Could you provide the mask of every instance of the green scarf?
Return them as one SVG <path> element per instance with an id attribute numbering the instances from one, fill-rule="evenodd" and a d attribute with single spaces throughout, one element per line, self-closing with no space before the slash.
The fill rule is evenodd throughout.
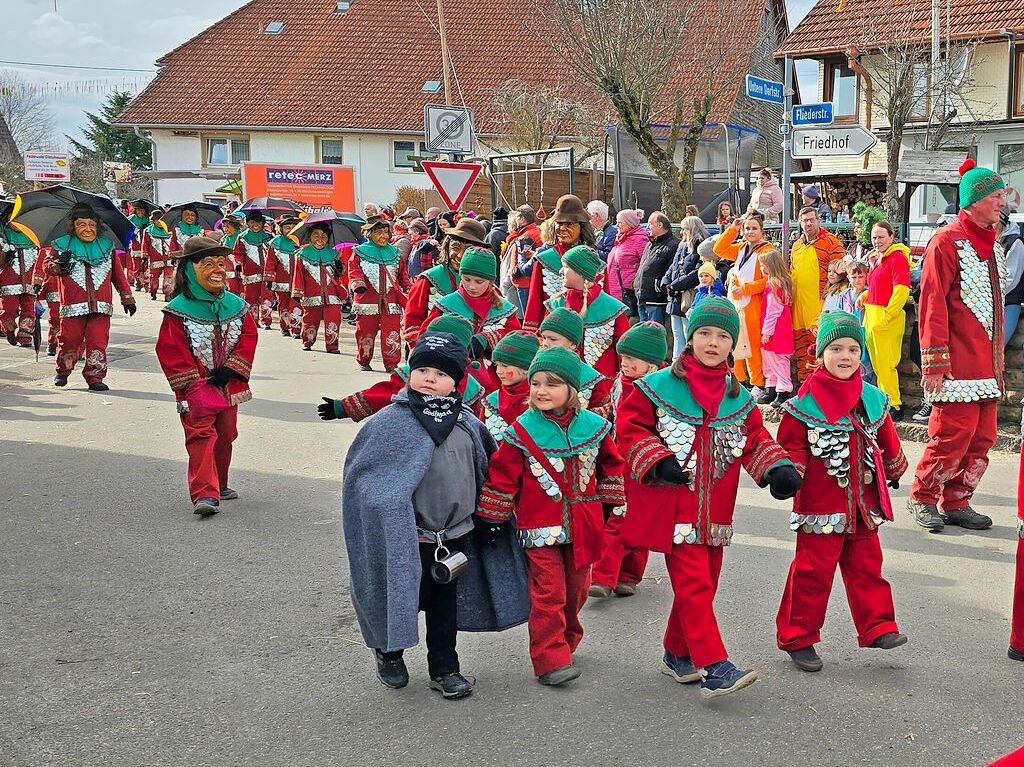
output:
<path id="1" fill-rule="evenodd" d="M 223 235 L 222 240 L 222 244 L 226 247 L 233 249 L 238 238 L 238 233 L 230 235 Z"/>
<path id="2" fill-rule="evenodd" d="M 165 239 L 170 237 L 170 234 L 161 226 L 155 223 L 150 225 L 146 228 L 146 232 L 152 237 L 159 239 Z"/>
<path id="3" fill-rule="evenodd" d="M 146 216 L 138 216 L 133 214 L 128 217 L 133 226 L 140 232 L 149 224 L 149 218 Z"/>
<path id="4" fill-rule="evenodd" d="M 180 232 L 188 237 L 201 235 L 202 231 L 202 227 L 198 223 L 192 224 L 188 224 L 182 220 L 175 226 Z"/>
<path id="5" fill-rule="evenodd" d="M 308 244 L 299 249 L 299 254 L 302 259 L 308 263 L 314 265 L 329 265 L 337 261 L 339 254 L 333 247 L 329 246 L 323 249 L 317 249 L 312 244 Z"/>
<path id="6" fill-rule="evenodd" d="M 211 322 L 221 322 L 234 318 L 246 310 L 246 303 L 242 298 L 224 288 L 219 295 L 211 294 L 200 285 L 196 277 L 193 260 L 184 260 L 186 284 L 191 297 L 183 292 L 174 297 L 167 305 L 166 311 L 200 321 Z"/>
<path id="7" fill-rule="evenodd" d="M 278 235 L 271 240 L 271 246 L 274 247 L 275 251 L 286 254 L 292 254 L 300 247 L 289 237 L 282 235 Z"/>
<path id="8" fill-rule="evenodd" d="M 254 246 L 267 243 L 270 239 L 270 235 L 263 230 L 256 232 L 246 229 L 245 234 L 240 235 L 243 240 L 250 245 L 254 245 Z"/>
<path id="9" fill-rule="evenodd" d="M 399 257 L 398 250 L 394 245 L 388 244 L 382 247 L 368 241 L 357 246 L 354 250 L 361 258 L 371 263 L 387 265 L 392 266 L 398 263 Z"/>
<path id="10" fill-rule="evenodd" d="M 0 228 L 0 238 L 10 246 L 17 249 L 28 248 L 35 248 L 35 244 L 25 234 L 9 226 L 5 225 Z"/>
<path id="11" fill-rule="evenodd" d="M 115 247 L 107 238 L 100 236 L 92 242 L 87 243 L 75 236 L 66 235 L 53 241 L 52 245 L 59 253 L 69 251 L 73 259 L 89 266 L 97 266 L 110 259 Z"/>

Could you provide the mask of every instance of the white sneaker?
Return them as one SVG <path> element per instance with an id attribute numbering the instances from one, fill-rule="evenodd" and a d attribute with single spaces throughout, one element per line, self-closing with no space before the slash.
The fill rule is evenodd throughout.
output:
<path id="1" fill-rule="evenodd" d="M 764 389 L 758 386 L 754 386 L 750 391 L 750 394 L 753 399 L 756 400 L 761 397 L 764 393 Z"/>

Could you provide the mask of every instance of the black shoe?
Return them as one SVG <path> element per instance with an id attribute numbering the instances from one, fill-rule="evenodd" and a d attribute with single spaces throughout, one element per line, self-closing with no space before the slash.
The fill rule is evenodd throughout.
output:
<path id="1" fill-rule="evenodd" d="M 283 336 L 288 337 L 291 335 L 289 330 L 287 329 L 281 329 L 281 331 L 280 331 Z"/>
<path id="2" fill-rule="evenodd" d="M 549 686 L 558 686 L 581 677 L 581 671 L 571 663 L 567 665 L 563 666 L 536 677 L 541 684 Z"/>
<path id="3" fill-rule="evenodd" d="M 902 420 L 903 414 L 903 410 L 902 406 L 897 407 L 893 405 L 890 409 L 890 414 L 893 420 L 896 421 Z"/>
<path id="4" fill-rule="evenodd" d="M 907 507 L 909 511 L 918 525 L 930 531 L 935 532 L 941 531 L 945 525 L 943 518 L 939 513 L 936 505 L 928 503 L 920 503 L 912 500 L 908 500 Z"/>
<path id="5" fill-rule="evenodd" d="M 778 411 L 785 402 L 793 397 L 793 391 L 789 391 L 787 392 L 778 392 L 774 402 L 770 406 Z"/>
<path id="6" fill-rule="evenodd" d="M 372 372 L 372 368 L 370 364 L 361 364 L 360 367 L 361 370 L 367 372 Z"/>
<path id="7" fill-rule="evenodd" d="M 756 404 L 761 405 L 769 405 L 774 402 L 777 396 L 776 387 L 767 387 L 761 395 L 756 401 Z"/>
<path id="8" fill-rule="evenodd" d="M 303 346 L 303 351 L 308 352 L 312 351 L 312 347 L 308 346 Z"/>
<path id="9" fill-rule="evenodd" d="M 219 512 L 219 500 L 212 498 L 201 498 L 194 505 L 193 513 L 202 517 L 210 516 Z"/>
<path id="10" fill-rule="evenodd" d="M 374 649 L 377 676 L 382 684 L 392 689 L 400 689 L 406 687 L 409 681 L 409 674 L 402 655 L 394 653 L 387 653 Z"/>
<path id="11" fill-rule="evenodd" d="M 932 408 L 932 404 L 926 401 L 925 401 L 917 413 L 912 416 L 912 420 L 916 422 L 927 422 L 929 421 Z"/>
<path id="12" fill-rule="evenodd" d="M 429 688 L 440 692 L 443 698 L 448 699 L 459 699 L 469 696 L 473 690 L 473 684 L 458 672 L 453 672 L 431 677 Z"/>
<path id="13" fill-rule="evenodd" d="M 329 354 L 339 355 L 341 354 L 340 350 L 336 349 L 332 349 L 334 350 L 327 350 L 328 355 Z"/>
<path id="14" fill-rule="evenodd" d="M 23 348 L 31 349 L 32 347 L 32 343 L 30 342 L 25 342 L 27 343 L 22 343 L 19 345 Z"/>
<path id="15" fill-rule="evenodd" d="M 797 667 L 803 671 L 810 672 L 815 672 L 820 671 L 823 667 L 823 661 L 817 653 L 813 645 L 792 651 L 787 652 Z"/>
<path id="16" fill-rule="evenodd" d="M 17 345 L 16 331 L 12 331 L 6 335 L 7 340 L 10 345 L 15 346 Z"/>
<path id="17" fill-rule="evenodd" d="M 95 392 L 104 392 L 109 391 L 109 386 L 102 381 L 89 384 L 88 389 Z"/>
<path id="18" fill-rule="evenodd" d="M 62 387 L 66 386 L 68 382 L 68 376 L 63 376 L 58 374 L 54 376 L 53 382 L 55 386 Z"/>
<path id="19" fill-rule="evenodd" d="M 907 636 L 897 632 L 889 632 L 882 635 L 872 642 L 870 647 L 880 649 L 889 650 L 907 644 L 908 640 Z"/>
<path id="20" fill-rule="evenodd" d="M 220 500 L 234 500 L 239 498 L 238 493 L 234 490 L 228 487 L 220 489 Z"/>
<path id="21" fill-rule="evenodd" d="M 975 511 L 969 506 L 963 508 L 943 512 L 942 518 L 946 524 L 960 527 L 972 530 L 985 530 L 992 526 L 993 520 L 989 517 Z"/>
<path id="22" fill-rule="evenodd" d="M 1019 661 L 1024 661 L 1024 650 L 1018 650 L 1011 646 L 1009 646 L 1007 653 L 1008 657 L 1012 660 Z"/>
<path id="23" fill-rule="evenodd" d="M 57 346 L 53 345 L 52 346 L 48 346 L 47 353 L 48 356 L 56 356 L 56 347 Z"/>
<path id="24" fill-rule="evenodd" d="M 700 687 L 702 697 L 707 698 L 717 697 L 733 693 L 748 686 L 757 680 L 757 671 L 738 668 L 729 661 L 725 660 L 710 665 L 703 669 L 702 674 L 703 678 Z"/>

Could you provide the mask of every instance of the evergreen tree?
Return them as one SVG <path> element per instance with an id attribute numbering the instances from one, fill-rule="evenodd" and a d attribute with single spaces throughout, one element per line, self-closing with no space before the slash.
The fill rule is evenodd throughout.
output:
<path id="1" fill-rule="evenodd" d="M 139 136 L 132 131 L 114 128 L 112 124 L 121 112 L 125 110 L 133 98 L 130 93 L 115 89 L 101 108 L 99 115 L 88 112 L 84 113 L 90 124 L 82 131 L 90 146 L 67 136 L 79 163 L 98 161 L 128 162 L 134 170 L 152 169 L 152 146 L 148 140 Z"/>

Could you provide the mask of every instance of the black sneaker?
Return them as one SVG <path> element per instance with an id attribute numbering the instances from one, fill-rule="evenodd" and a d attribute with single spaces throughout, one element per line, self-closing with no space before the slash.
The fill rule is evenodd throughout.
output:
<path id="1" fill-rule="evenodd" d="M 972 530 L 985 530 L 992 526 L 993 520 L 989 517 L 975 511 L 969 506 L 963 508 L 943 512 L 942 518 L 946 524 L 960 527 Z"/>
<path id="2" fill-rule="evenodd" d="M 761 395 L 761 396 L 756 399 L 756 404 L 761 405 L 770 405 L 775 401 L 777 394 L 775 387 L 767 387 Z"/>
<path id="3" fill-rule="evenodd" d="M 238 493 L 234 490 L 228 487 L 220 489 L 220 500 L 234 500 L 239 498 Z"/>
<path id="4" fill-rule="evenodd" d="M 56 356 L 56 346 L 54 345 L 50 345 L 47 349 L 47 356 Z"/>
<path id="5" fill-rule="evenodd" d="M 929 421 L 932 409 L 932 404 L 926 401 L 925 401 L 917 412 L 912 416 L 912 420 L 916 422 L 927 422 Z"/>
<path id="6" fill-rule="evenodd" d="M 702 677 L 701 670 L 696 668 L 689 657 L 684 657 L 676 656 L 666 650 L 663 655 L 660 667 L 662 673 L 671 677 L 677 682 L 685 684 L 701 681 Z"/>
<path id="7" fill-rule="evenodd" d="M 289 330 L 287 329 L 281 329 L 280 331 L 282 336 L 288 337 L 291 335 Z"/>
<path id="8" fill-rule="evenodd" d="M 774 409 L 779 410 L 785 402 L 793 397 L 793 391 L 787 392 L 778 392 L 775 401 L 770 405 Z"/>
<path id="9" fill-rule="evenodd" d="M 7 342 L 12 346 L 16 346 L 18 343 L 16 335 L 16 330 L 6 334 Z"/>
<path id="10" fill-rule="evenodd" d="M 67 385 L 68 381 L 68 377 L 58 374 L 53 379 L 54 386 L 63 387 Z"/>
<path id="11" fill-rule="evenodd" d="M 902 406 L 892 406 L 890 409 L 890 414 L 894 422 L 902 420 L 904 412 Z"/>
<path id="12" fill-rule="evenodd" d="M 581 677 L 581 671 L 571 663 L 567 665 L 562 666 L 539 676 L 537 678 L 540 683 L 547 686 L 558 686 Z"/>
<path id="13" fill-rule="evenodd" d="M 717 697 L 733 693 L 748 686 L 757 680 L 757 672 L 753 670 L 747 670 L 739 668 L 729 661 L 725 660 L 710 665 L 702 670 L 703 677 L 700 687 L 702 697 L 707 698 Z"/>
<path id="14" fill-rule="evenodd" d="M 394 689 L 404 688 L 409 683 L 409 674 L 401 653 L 387 653 L 374 649 L 377 677 L 384 686 Z"/>
<path id="15" fill-rule="evenodd" d="M 430 689 L 440 692 L 443 698 L 448 699 L 459 699 L 469 696 L 473 690 L 473 684 L 458 672 L 452 672 L 432 677 L 429 684 Z"/>
<path id="16" fill-rule="evenodd" d="M 1016 661 L 1024 661 L 1024 650 L 1020 650 L 1016 649 L 1011 645 L 1008 649 L 1007 654 L 1010 659 Z"/>
<path id="17" fill-rule="evenodd" d="M 787 651 L 796 666 L 803 671 L 808 672 L 819 672 L 823 667 L 823 661 L 817 653 L 815 647 L 813 645 L 806 647 L 791 651 Z"/>
<path id="18" fill-rule="evenodd" d="M 888 632 L 879 637 L 871 643 L 870 647 L 880 649 L 889 650 L 907 644 L 908 640 L 907 636 L 897 632 Z"/>
<path id="19" fill-rule="evenodd" d="M 89 384 L 88 389 L 95 392 L 104 392 L 109 391 L 109 386 L 102 382 L 96 382 Z"/>
<path id="20" fill-rule="evenodd" d="M 368 372 L 372 372 L 372 368 L 370 364 L 360 364 L 360 369 L 363 371 Z"/>
<path id="21" fill-rule="evenodd" d="M 219 500 L 212 498 L 201 498 L 195 503 L 193 513 L 202 517 L 210 516 L 219 512 Z"/>
<path id="22" fill-rule="evenodd" d="M 918 525 L 932 532 L 939 532 L 944 528 L 945 523 L 935 504 L 917 502 L 912 500 L 908 500 L 907 507 L 909 511 Z"/>

